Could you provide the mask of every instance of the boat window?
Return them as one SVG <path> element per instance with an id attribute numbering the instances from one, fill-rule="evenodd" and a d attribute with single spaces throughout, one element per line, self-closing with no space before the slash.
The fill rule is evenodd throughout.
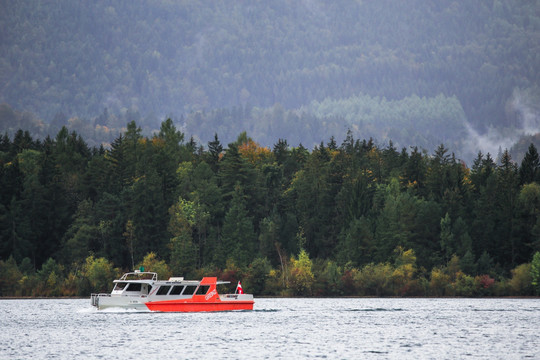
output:
<path id="1" fill-rule="evenodd" d="M 184 290 L 183 295 L 193 295 L 197 287 L 198 286 L 192 285 L 187 285 Z"/>
<path id="2" fill-rule="evenodd" d="M 117 282 L 114 288 L 115 291 L 120 291 L 124 289 L 126 287 L 127 283 L 123 282 L 119 282 L 118 284 Z"/>
<path id="3" fill-rule="evenodd" d="M 141 283 L 130 283 L 126 291 L 136 291 L 140 292 L 141 290 Z"/>
<path id="4" fill-rule="evenodd" d="M 201 285 L 198 289 L 196 295 L 205 295 L 208 291 L 210 287 L 209 285 Z"/>
<path id="5" fill-rule="evenodd" d="M 171 287 L 172 286 L 162 286 L 158 289 L 157 294 L 158 295 L 167 295 L 167 294 L 169 291 Z"/>
<path id="6" fill-rule="evenodd" d="M 184 288 L 185 287 L 181 285 L 177 285 L 173 287 L 170 293 L 170 295 L 180 295 L 182 291 Z"/>

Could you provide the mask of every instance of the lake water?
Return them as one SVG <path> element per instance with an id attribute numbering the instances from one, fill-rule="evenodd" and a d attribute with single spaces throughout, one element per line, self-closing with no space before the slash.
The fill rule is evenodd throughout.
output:
<path id="1" fill-rule="evenodd" d="M 341 299 L 256 299 L 254 311 L 211 313 L 159 313 L 112 310 L 98 311 L 91 307 L 88 299 L 14 300 L 0 300 L 0 359 L 161 359 L 276 359 L 320 358 L 339 359 L 452 359 L 473 358 L 496 359 L 540 359 L 540 299 L 534 299 Z"/>

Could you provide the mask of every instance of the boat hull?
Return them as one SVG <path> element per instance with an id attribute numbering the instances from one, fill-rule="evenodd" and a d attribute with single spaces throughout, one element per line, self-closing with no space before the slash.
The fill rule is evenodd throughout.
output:
<path id="1" fill-rule="evenodd" d="M 170 301 L 148 302 L 145 304 L 148 309 L 152 311 L 165 312 L 201 312 L 224 311 L 230 311 L 253 310 L 254 301 L 234 301 L 226 302 L 228 301 L 216 302 L 196 302 L 174 301 Z"/>
<path id="2" fill-rule="evenodd" d="M 231 311 L 253 310 L 254 304 L 253 295 L 240 293 L 220 295 L 217 290 L 217 277 L 205 277 L 200 281 L 185 280 L 181 278 L 171 278 L 167 281 L 158 281 L 155 273 L 136 272 L 124 274 L 119 280 L 114 281 L 116 285 L 111 294 L 91 294 L 91 304 L 99 309 L 112 308 L 119 308 L 148 311 L 167 312 L 198 312 Z M 219 282 L 222 284 L 227 282 Z"/>
<path id="3" fill-rule="evenodd" d="M 146 298 L 138 297 L 128 297 L 106 296 L 100 296 L 93 300 L 93 305 L 97 307 L 99 311 L 100 310 L 111 308 L 116 308 L 138 310 L 142 310 L 147 311 L 148 309 L 145 304 L 147 300 Z"/>

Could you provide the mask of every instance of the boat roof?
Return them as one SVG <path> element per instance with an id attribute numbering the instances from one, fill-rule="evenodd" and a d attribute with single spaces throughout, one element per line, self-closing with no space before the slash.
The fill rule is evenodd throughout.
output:
<path id="1" fill-rule="evenodd" d="M 167 280 L 158 280 L 157 273 L 153 272 L 147 272 L 136 270 L 133 272 L 124 273 L 121 278 L 113 281 L 114 283 L 123 282 L 143 283 L 154 282 L 158 282 L 168 284 L 177 283 L 198 285 L 202 280 L 186 280 L 182 277 L 171 277 Z M 216 285 L 230 284 L 230 281 L 216 281 Z"/>

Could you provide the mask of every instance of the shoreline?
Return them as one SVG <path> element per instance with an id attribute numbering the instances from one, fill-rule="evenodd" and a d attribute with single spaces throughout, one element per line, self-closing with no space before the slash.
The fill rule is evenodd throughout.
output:
<path id="1" fill-rule="evenodd" d="M 475 297 L 457 296 L 407 296 L 403 297 L 395 296 L 258 296 L 254 299 L 540 299 L 540 296 L 510 296 L 479 296 Z M 26 297 L 0 297 L 0 301 L 5 300 L 77 300 L 90 299 L 90 296 L 86 297 L 77 296 L 75 297 L 32 297 L 28 296 Z"/>

